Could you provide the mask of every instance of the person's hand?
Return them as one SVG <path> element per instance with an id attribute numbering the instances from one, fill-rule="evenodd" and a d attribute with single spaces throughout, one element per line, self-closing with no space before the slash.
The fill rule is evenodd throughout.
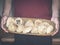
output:
<path id="1" fill-rule="evenodd" d="M 58 18 L 51 18 L 51 22 L 52 20 L 55 24 L 56 32 L 53 34 L 51 35 L 54 36 L 59 30 L 59 22 Z"/>
<path id="2" fill-rule="evenodd" d="M 4 26 L 6 23 L 8 17 L 7 16 L 3 16 L 1 20 L 1 27 L 4 31 L 8 33 L 8 32 L 4 27 Z"/>

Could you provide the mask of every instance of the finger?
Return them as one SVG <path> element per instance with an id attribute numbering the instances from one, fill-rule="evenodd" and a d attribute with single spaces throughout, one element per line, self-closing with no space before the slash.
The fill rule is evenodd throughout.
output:
<path id="1" fill-rule="evenodd" d="M 4 31 L 8 33 L 8 31 L 4 28 L 4 24 L 5 24 L 4 20 L 2 19 L 1 23 L 1 27 Z"/>
<path id="2" fill-rule="evenodd" d="M 8 32 L 3 26 L 2 24 L 1 27 L 4 31 L 8 33 Z"/>
<path id="3" fill-rule="evenodd" d="M 56 29 L 59 30 L 59 22 L 57 22 L 56 25 Z"/>
<path id="4" fill-rule="evenodd" d="M 58 28 L 59 27 L 55 26 L 55 32 L 51 35 L 53 36 L 58 33 Z"/>
<path id="5" fill-rule="evenodd" d="M 57 28 L 55 28 L 55 32 L 51 35 L 53 36 L 58 33 L 59 29 Z"/>
<path id="6" fill-rule="evenodd" d="M 57 31 L 53 33 L 52 36 L 56 35 L 58 31 Z"/>
<path id="7" fill-rule="evenodd" d="M 1 19 L 2 24 L 5 24 L 7 20 L 7 17 L 6 16 Z"/>

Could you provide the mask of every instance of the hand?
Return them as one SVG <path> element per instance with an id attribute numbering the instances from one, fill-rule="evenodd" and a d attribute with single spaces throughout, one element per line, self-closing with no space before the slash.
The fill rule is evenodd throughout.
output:
<path id="1" fill-rule="evenodd" d="M 53 34 L 51 35 L 54 36 L 59 30 L 59 22 L 58 18 L 51 18 L 51 22 L 52 20 L 55 24 L 56 32 Z"/>
<path id="2" fill-rule="evenodd" d="M 3 16 L 5 17 L 2 17 L 1 22 L 1 27 L 4 31 L 8 33 L 8 32 L 4 27 L 4 26 L 6 23 L 8 17 L 7 16 Z"/>

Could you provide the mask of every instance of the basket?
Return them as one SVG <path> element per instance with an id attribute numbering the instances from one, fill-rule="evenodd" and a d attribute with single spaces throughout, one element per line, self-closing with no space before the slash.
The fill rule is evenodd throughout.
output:
<path id="1" fill-rule="evenodd" d="M 43 34 L 39 33 L 32 33 L 30 32 L 34 29 L 29 30 L 31 31 L 26 33 L 20 32 L 18 30 L 18 33 L 15 29 L 15 31 L 11 30 L 9 30 L 7 26 L 6 27 L 7 21 L 4 28 L 10 32 L 8 33 L 19 34 L 30 35 L 43 36 L 52 36 L 52 34 L 54 34 L 56 30 L 55 27 L 55 23 L 49 20 L 45 19 L 33 18 L 26 18 L 14 17 L 8 17 L 7 22 L 9 18 L 11 18 L 15 20 L 19 18 L 20 19 L 22 19 L 22 23 L 21 26 L 22 28 L 21 30 L 26 31 L 24 30 L 23 29 L 26 29 L 22 27 L 22 25 L 25 27 L 25 23 L 26 24 L 29 20 L 33 22 L 34 26 L 33 26 L 35 29 L 35 24 L 34 24 L 36 20 L 39 20 L 43 22 L 41 23 L 46 22 L 53 27 L 53 29 L 50 33 L 41 33 Z M 26 26 L 27 27 L 29 27 L 29 25 Z M 9 27 L 11 25 L 10 23 Z M 44 32 L 44 30 L 42 31 Z M 14 23 L 15 23 L 15 22 L 14 21 Z M 19 25 L 19 24 L 18 23 L 18 25 Z M 15 26 L 16 26 L 16 25 L 15 24 Z M 38 32 L 39 32 L 39 31 L 38 30 Z"/>

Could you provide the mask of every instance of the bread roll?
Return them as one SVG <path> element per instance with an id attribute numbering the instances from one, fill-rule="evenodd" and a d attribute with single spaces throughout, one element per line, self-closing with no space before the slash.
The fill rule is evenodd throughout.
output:
<path id="1" fill-rule="evenodd" d="M 24 26 L 22 25 L 18 25 L 18 28 L 16 30 L 17 33 L 21 33 L 24 29 Z"/>
<path id="2" fill-rule="evenodd" d="M 7 20 L 6 27 L 7 27 L 12 23 L 14 23 L 14 19 L 11 17 L 10 16 Z"/>
<path id="3" fill-rule="evenodd" d="M 29 33 L 32 29 L 32 27 L 25 27 L 23 31 L 24 34 Z"/>
<path id="4" fill-rule="evenodd" d="M 48 22 L 44 22 L 40 24 L 46 26 L 48 27 L 50 24 Z"/>
<path id="5" fill-rule="evenodd" d="M 38 30 L 37 27 L 33 27 L 33 30 L 32 28 L 31 33 L 35 33 L 38 34 Z"/>
<path id="6" fill-rule="evenodd" d="M 32 20 L 28 20 L 25 24 L 25 26 L 34 26 L 33 21 Z"/>
<path id="7" fill-rule="evenodd" d="M 44 25 L 40 25 L 39 27 L 38 25 L 38 30 L 39 34 L 43 34 L 46 33 L 46 28 L 48 28 Z"/>
<path id="8" fill-rule="evenodd" d="M 36 27 L 37 26 L 40 25 L 42 22 L 43 21 L 38 19 L 34 21 L 36 22 L 34 23 Z"/>
<path id="9" fill-rule="evenodd" d="M 41 34 L 46 34 L 51 33 L 52 30 L 53 32 L 53 26 L 51 25 L 47 22 L 44 22 L 39 25 L 41 26 L 38 26 L 38 32 Z"/>
<path id="10" fill-rule="evenodd" d="M 54 26 L 50 25 L 47 27 L 47 34 L 52 32 L 54 28 L 52 27 Z"/>
<path id="11" fill-rule="evenodd" d="M 8 26 L 8 30 L 12 32 L 15 32 L 17 28 L 17 26 L 13 24 L 11 24 Z"/>

